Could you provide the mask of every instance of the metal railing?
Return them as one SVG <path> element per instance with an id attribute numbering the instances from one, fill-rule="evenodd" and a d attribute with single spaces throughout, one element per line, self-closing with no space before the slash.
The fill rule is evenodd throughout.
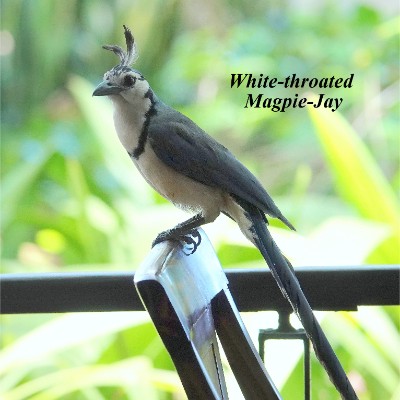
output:
<path id="1" fill-rule="evenodd" d="M 0 278 L 0 291 L 1 297 L 0 310 L 2 314 L 47 313 L 80 312 L 143 311 L 143 306 L 133 284 L 134 272 L 81 272 L 71 273 L 3 274 Z M 313 310 L 340 311 L 356 310 L 360 306 L 400 305 L 400 267 L 395 265 L 375 265 L 354 267 L 330 267 L 318 268 L 312 267 L 296 268 L 296 274 Z M 259 348 L 260 356 L 264 361 L 264 348 L 266 340 L 275 339 L 301 339 L 304 344 L 304 399 L 310 399 L 310 345 L 303 329 L 295 330 L 290 324 L 289 317 L 292 309 L 280 292 L 269 270 L 249 270 L 225 270 L 229 283 L 229 288 L 240 312 L 276 310 L 279 314 L 279 325 L 277 329 L 259 329 Z"/>
<path id="2" fill-rule="evenodd" d="M 118 311 L 143 311 L 144 309 L 133 285 L 134 272 L 80 272 L 71 273 L 4 274 L 0 276 L 1 313 L 6 314 Z M 375 265 L 373 266 L 345 267 L 310 267 L 296 268 L 296 274 L 305 293 L 313 309 L 334 311 L 347 310 L 356 310 L 358 306 L 399 305 L 399 289 L 400 267 L 393 265 Z M 266 269 L 238 270 L 225 270 L 229 283 L 229 287 L 239 311 L 260 311 L 273 310 L 283 312 L 291 311 L 289 304 L 282 296 L 270 272 Z"/>

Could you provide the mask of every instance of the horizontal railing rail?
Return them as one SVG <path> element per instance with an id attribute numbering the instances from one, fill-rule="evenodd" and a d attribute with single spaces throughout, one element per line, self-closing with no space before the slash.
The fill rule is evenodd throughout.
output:
<path id="1" fill-rule="evenodd" d="M 73 273 L 1 274 L 0 276 L 1 314 L 78 312 L 143 311 L 143 307 L 134 287 L 133 280 L 134 272 L 81 272 Z M 372 266 L 344 267 L 310 267 L 296 268 L 296 274 L 313 310 L 356 310 L 358 306 L 399 305 L 399 296 L 400 268 L 396 265 L 374 265 Z M 263 310 L 290 311 L 290 307 L 279 291 L 269 270 L 236 270 L 225 270 L 229 283 L 229 288 L 240 311 L 259 311 Z"/>

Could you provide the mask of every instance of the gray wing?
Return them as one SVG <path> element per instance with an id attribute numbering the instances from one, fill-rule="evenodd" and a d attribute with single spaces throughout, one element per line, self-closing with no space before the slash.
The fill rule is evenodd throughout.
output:
<path id="1" fill-rule="evenodd" d="M 157 157 L 170 167 L 191 178 L 206 185 L 220 188 L 227 192 L 234 197 L 252 204 L 271 216 L 279 219 L 292 229 L 294 229 L 288 220 L 284 217 L 271 198 L 253 174 L 241 163 L 227 149 L 204 132 L 192 121 L 175 110 L 170 109 L 167 115 L 173 112 L 173 118 L 162 119 L 175 121 L 164 123 L 157 118 L 149 125 L 148 139 Z"/>

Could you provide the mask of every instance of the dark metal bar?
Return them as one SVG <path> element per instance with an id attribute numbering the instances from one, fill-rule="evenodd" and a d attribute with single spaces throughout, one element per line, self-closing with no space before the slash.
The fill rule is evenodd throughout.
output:
<path id="1" fill-rule="evenodd" d="M 76 273 L 4 274 L 0 276 L 1 310 L 2 314 L 72 312 L 95 311 L 142 311 L 143 307 L 133 285 L 133 272 L 82 272 Z M 296 268 L 296 274 L 313 309 L 318 310 L 356 310 L 359 305 L 399 305 L 400 266 L 376 265 L 374 266 L 348 267 L 334 268 L 330 267 L 320 268 L 310 267 Z M 264 268 L 259 270 L 226 270 L 230 289 L 239 311 L 259 311 L 264 310 L 291 311 L 290 307 L 280 292 L 270 272 Z"/>
<path id="2" fill-rule="evenodd" d="M 278 328 L 274 329 L 260 329 L 258 338 L 259 346 L 259 353 L 262 360 L 265 361 L 265 342 L 268 340 L 302 340 L 303 344 L 304 364 L 303 363 L 304 377 L 304 400 L 311 400 L 311 374 L 310 351 L 310 343 L 304 329 L 295 329 L 290 322 L 290 311 L 283 311 L 279 313 L 279 321 Z"/>
<path id="3" fill-rule="evenodd" d="M 121 272 L 82 272 L 80 273 L 60 273 L 12 274 L 2 275 L 0 280 L 1 312 L 5 314 L 36 313 L 80 312 L 144 310 L 133 283 L 133 273 Z"/>
<path id="4" fill-rule="evenodd" d="M 296 275 L 310 304 L 314 310 L 339 311 L 356 310 L 358 306 L 399 305 L 400 299 L 400 265 L 374 265 L 372 266 L 342 267 L 307 267 L 295 268 Z M 269 271 L 261 269 L 259 270 L 233 270 L 227 273 L 231 292 L 240 311 L 255 311 L 272 310 L 281 311 L 285 310 L 293 312 L 287 301 L 283 297 Z"/>

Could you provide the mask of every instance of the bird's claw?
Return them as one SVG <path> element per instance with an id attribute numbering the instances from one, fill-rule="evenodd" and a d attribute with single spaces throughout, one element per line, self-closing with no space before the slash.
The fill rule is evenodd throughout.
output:
<path id="1" fill-rule="evenodd" d="M 187 234 L 176 234 L 173 230 L 161 232 L 152 243 L 152 247 L 164 241 L 170 240 L 171 241 L 178 242 L 186 255 L 190 255 L 194 253 L 197 249 L 201 242 L 201 236 L 197 229 L 193 229 Z M 183 244 L 184 243 L 191 248 L 187 249 Z M 188 252 L 184 251 L 188 250 Z"/>
<path id="2" fill-rule="evenodd" d="M 195 229 L 191 230 L 189 234 L 180 236 L 181 241 L 185 242 L 188 246 L 192 246 L 189 251 L 188 254 L 185 250 L 185 248 L 183 248 L 183 250 L 186 255 L 190 255 L 194 253 L 195 253 L 201 242 L 201 236 L 198 230 Z"/>

